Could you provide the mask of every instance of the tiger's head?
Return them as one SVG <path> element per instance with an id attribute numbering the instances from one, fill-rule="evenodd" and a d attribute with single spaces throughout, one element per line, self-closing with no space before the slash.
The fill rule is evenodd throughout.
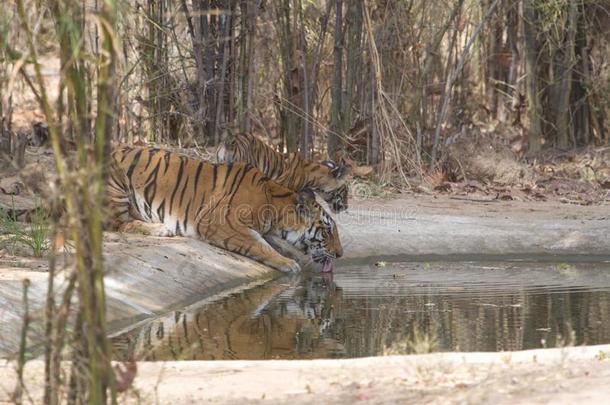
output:
<path id="1" fill-rule="evenodd" d="M 351 167 L 343 163 L 338 164 L 331 160 L 321 161 L 322 177 L 320 184 L 318 191 L 322 198 L 327 202 L 334 213 L 338 213 L 347 209 L 348 207 L 348 192 L 347 177 L 351 170 Z"/>
<path id="2" fill-rule="evenodd" d="M 240 159 L 236 159 L 236 153 L 237 143 L 235 135 L 230 131 L 226 131 L 222 136 L 223 140 L 218 146 L 215 152 L 216 157 L 216 161 L 222 163 L 233 163 Z"/>
<path id="3" fill-rule="evenodd" d="M 306 255 L 321 268 L 323 272 L 331 272 L 333 268 L 333 260 L 342 256 L 343 250 L 335 221 L 316 201 L 314 193 L 309 189 L 304 189 L 295 194 L 296 198 L 295 204 L 283 213 L 280 219 L 280 233 L 282 238 Z"/>

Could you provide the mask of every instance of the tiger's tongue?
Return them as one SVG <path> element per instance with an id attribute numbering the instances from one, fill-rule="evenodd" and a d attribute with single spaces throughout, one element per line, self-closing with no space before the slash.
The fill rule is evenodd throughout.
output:
<path id="1" fill-rule="evenodd" d="M 327 273 L 331 272 L 333 271 L 333 267 L 332 260 L 326 260 L 324 263 L 323 267 L 322 272 Z"/>

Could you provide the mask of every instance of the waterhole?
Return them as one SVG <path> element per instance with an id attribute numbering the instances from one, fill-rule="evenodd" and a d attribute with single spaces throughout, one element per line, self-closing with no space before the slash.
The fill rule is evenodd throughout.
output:
<path id="1" fill-rule="evenodd" d="M 304 273 L 297 276 L 279 278 L 264 285 L 210 302 L 196 304 L 145 323 L 112 339 L 117 359 L 157 360 L 228 359 L 287 359 L 344 358 L 439 351 L 502 351 L 573 345 L 610 343 L 610 257 L 534 257 L 517 259 L 495 258 L 462 258 L 452 261 L 424 258 L 406 261 L 402 258 L 354 260 L 337 263 L 334 274 Z"/>

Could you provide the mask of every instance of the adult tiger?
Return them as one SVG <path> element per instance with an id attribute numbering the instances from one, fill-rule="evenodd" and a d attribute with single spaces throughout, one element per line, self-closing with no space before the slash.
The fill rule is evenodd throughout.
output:
<path id="1" fill-rule="evenodd" d="M 115 226 L 124 231 L 138 231 L 161 236 L 180 235 L 197 237 L 221 248 L 244 255 L 284 272 L 299 271 L 299 265 L 293 260 L 285 257 L 269 245 L 265 238 L 270 236 L 282 239 L 311 257 L 313 261 L 321 264 L 325 272 L 332 271 L 332 259 L 342 256 L 342 248 L 335 222 L 317 203 L 311 190 L 305 189 L 296 193 L 268 179 L 260 171 L 248 164 L 218 164 L 192 159 L 164 150 L 153 148 L 137 148 L 124 146 L 113 151 L 112 169 L 108 184 L 108 200 Z"/>
<path id="2" fill-rule="evenodd" d="M 286 156 L 276 151 L 251 134 L 239 133 L 230 136 L 220 145 L 217 151 L 217 160 L 222 163 L 245 162 L 256 167 L 271 179 L 294 191 L 298 191 L 304 188 L 310 188 L 319 194 L 330 205 L 332 212 L 340 212 L 348 208 L 348 188 L 346 178 L 350 170 L 349 166 L 342 164 L 338 165 L 330 160 L 319 163 L 303 159 L 297 152 Z"/>

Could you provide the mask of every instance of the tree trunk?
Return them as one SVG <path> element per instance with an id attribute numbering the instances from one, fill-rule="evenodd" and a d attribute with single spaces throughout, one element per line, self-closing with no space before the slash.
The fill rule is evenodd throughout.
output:
<path id="1" fill-rule="evenodd" d="M 595 114 L 592 107 L 594 104 L 589 88 L 592 82 L 591 73 L 590 56 L 590 49 L 587 43 L 587 27 L 584 6 L 582 2 L 578 2 L 578 12 L 574 46 L 575 50 L 576 66 L 574 67 L 572 96 L 571 103 L 573 109 L 572 114 L 573 119 L 572 126 L 573 135 L 575 142 L 575 146 L 581 146 L 586 145 L 593 141 L 597 126 L 598 135 L 597 142 L 600 143 L 603 136 L 602 127 L 596 125 Z"/>
<path id="2" fill-rule="evenodd" d="M 334 57 L 334 61 L 331 94 L 332 99 L 331 106 L 331 119 L 330 132 L 328 136 L 328 154 L 329 158 L 333 159 L 341 147 L 342 125 L 342 93 L 343 53 L 343 0 L 335 0 L 335 18 L 334 47 L 333 51 Z"/>
<path id="3" fill-rule="evenodd" d="M 572 89 L 573 69 L 575 62 L 575 57 L 574 53 L 577 24 L 577 2 L 573 1 L 568 4 L 567 31 L 565 41 L 560 45 L 559 56 L 557 61 L 556 80 L 558 81 L 557 90 L 557 97 L 548 101 L 555 104 L 555 121 L 557 144 L 558 148 L 567 149 L 571 138 L 570 123 L 570 102 Z"/>
<path id="4" fill-rule="evenodd" d="M 306 40 L 304 19 L 301 0 L 299 0 L 298 8 L 300 32 L 299 37 L 300 44 L 301 64 L 300 71 L 302 72 L 303 80 L 302 92 L 303 94 L 302 102 L 303 108 L 303 130 L 300 145 L 300 155 L 305 159 L 309 159 L 312 145 L 310 128 L 311 114 L 311 106 L 310 102 L 311 92 L 311 87 L 309 81 L 307 63 L 307 45 Z"/>
<path id="5" fill-rule="evenodd" d="M 303 71 L 299 67 L 298 53 L 297 49 L 299 40 L 299 35 L 297 31 L 301 2 L 294 0 L 291 7 L 291 0 L 285 0 L 278 2 L 275 8 L 275 17 L 280 43 L 282 82 L 282 94 L 278 102 L 278 111 L 280 118 L 280 135 L 285 144 L 287 152 L 291 153 L 297 151 L 299 144 L 298 139 L 302 133 L 303 113 L 303 97 L 301 93 L 303 87 L 301 77 Z"/>
<path id="6" fill-rule="evenodd" d="M 346 133 L 353 125 L 352 111 L 357 80 L 360 74 L 362 61 L 362 48 L 361 50 L 363 15 L 363 0 L 352 0 L 348 2 L 346 17 L 346 30 L 347 34 L 346 39 L 347 44 L 346 49 L 346 78 L 345 95 L 341 101 L 342 113 L 342 123 L 341 127 L 342 133 Z"/>
<path id="7" fill-rule="evenodd" d="M 311 73 L 309 83 L 309 104 L 307 108 L 309 113 L 313 115 L 318 93 L 318 80 L 320 65 L 322 58 L 323 47 L 328 29 L 328 23 L 333 4 L 333 1 L 328 1 L 325 12 L 320 20 L 320 33 L 311 65 Z M 309 141 L 312 148 L 314 147 L 314 143 L 315 131 L 311 131 L 311 138 Z"/>
<path id="8" fill-rule="evenodd" d="M 229 91 L 229 87 L 227 84 L 228 70 L 228 66 L 231 54 L 230 44 L 231 32 L 233 29 L 233 7 L 226 1 L 222 4 L 227 12 L 219 17 L 221 20 L 220 25 L 222 34 L 220 35 L 219 50 L 221 53 L 221 64 L 219 74 L 219 80 L 215 97 L 215 113 L 213 137 L 215 146 L 220 142 L 220 137 L 221 129 L 224 125 L 226 121 L 225 113 L 227 109 L 227 99 L 233 96 Z"/>
<path id="9" fill-rule="evenodd" d="M 529 153 L 536 153 L 541 149 L 542 143 L 542 105 L 539 78 L 539 68 L 538 59 L 540 48 L 537 36 L 537 30 L 538 14 L 536 9 L 534 0 L 523 0 L 524 42 L 525 60 L 526 88 L 526 92 L 528 104 L 527 109 L 528 121 L 529 149 Z"/>
<path id="10" fill-rule="evenodd" d="M 518 30 L 519 24 L 518 5 L 518 0 L 510 0 L 509 2 L 507 14 L 507 38 L 508 46 L 510 50 L 511 58 L 510 66 L 508 74 L 507 87 L 507 103 L 510 107 L 509 111 L 511 112 L 511 122 L 515 122 L 517 117 L 513 114 L 513 107 L 519 105 L 519 92 L 517 89 L 517 79 L 520 61 L 520 57 L 518 43 Z"/>
<path id="11" fill-rule="evenodd" d="M 240 32 L 241 36 L 240 51 L 240 74 L 241 78 L 240 89 L 240 101 L 238 112 L 238 116 L 241 131 L 246 132 L 250 132 L 251 128 L 250 112 L 249 112 L 251 101 L 253 65 L 254 45 L 254 38 L 256 19 L 256 4 L 246 0 L 242 0 L 240 5 L 241 15 L 241 27 Z"/>
<path id="12" fill-rule="evenodd" d="M 376 125 L 371 118 L 371 131 L 370 144 L 368 148 L 371 151 L 368 155 L 368 163 L 372 165 L 376 165 L 380 163 L 382 159 L 381 152 L 381 141 L 378 129 Z M 376 88 L 377 88 L 375 75 L 375 71 L 371 66 L 370 71 L 370 101 L 371 115 L 375 114 L 376 108 Z"/>

